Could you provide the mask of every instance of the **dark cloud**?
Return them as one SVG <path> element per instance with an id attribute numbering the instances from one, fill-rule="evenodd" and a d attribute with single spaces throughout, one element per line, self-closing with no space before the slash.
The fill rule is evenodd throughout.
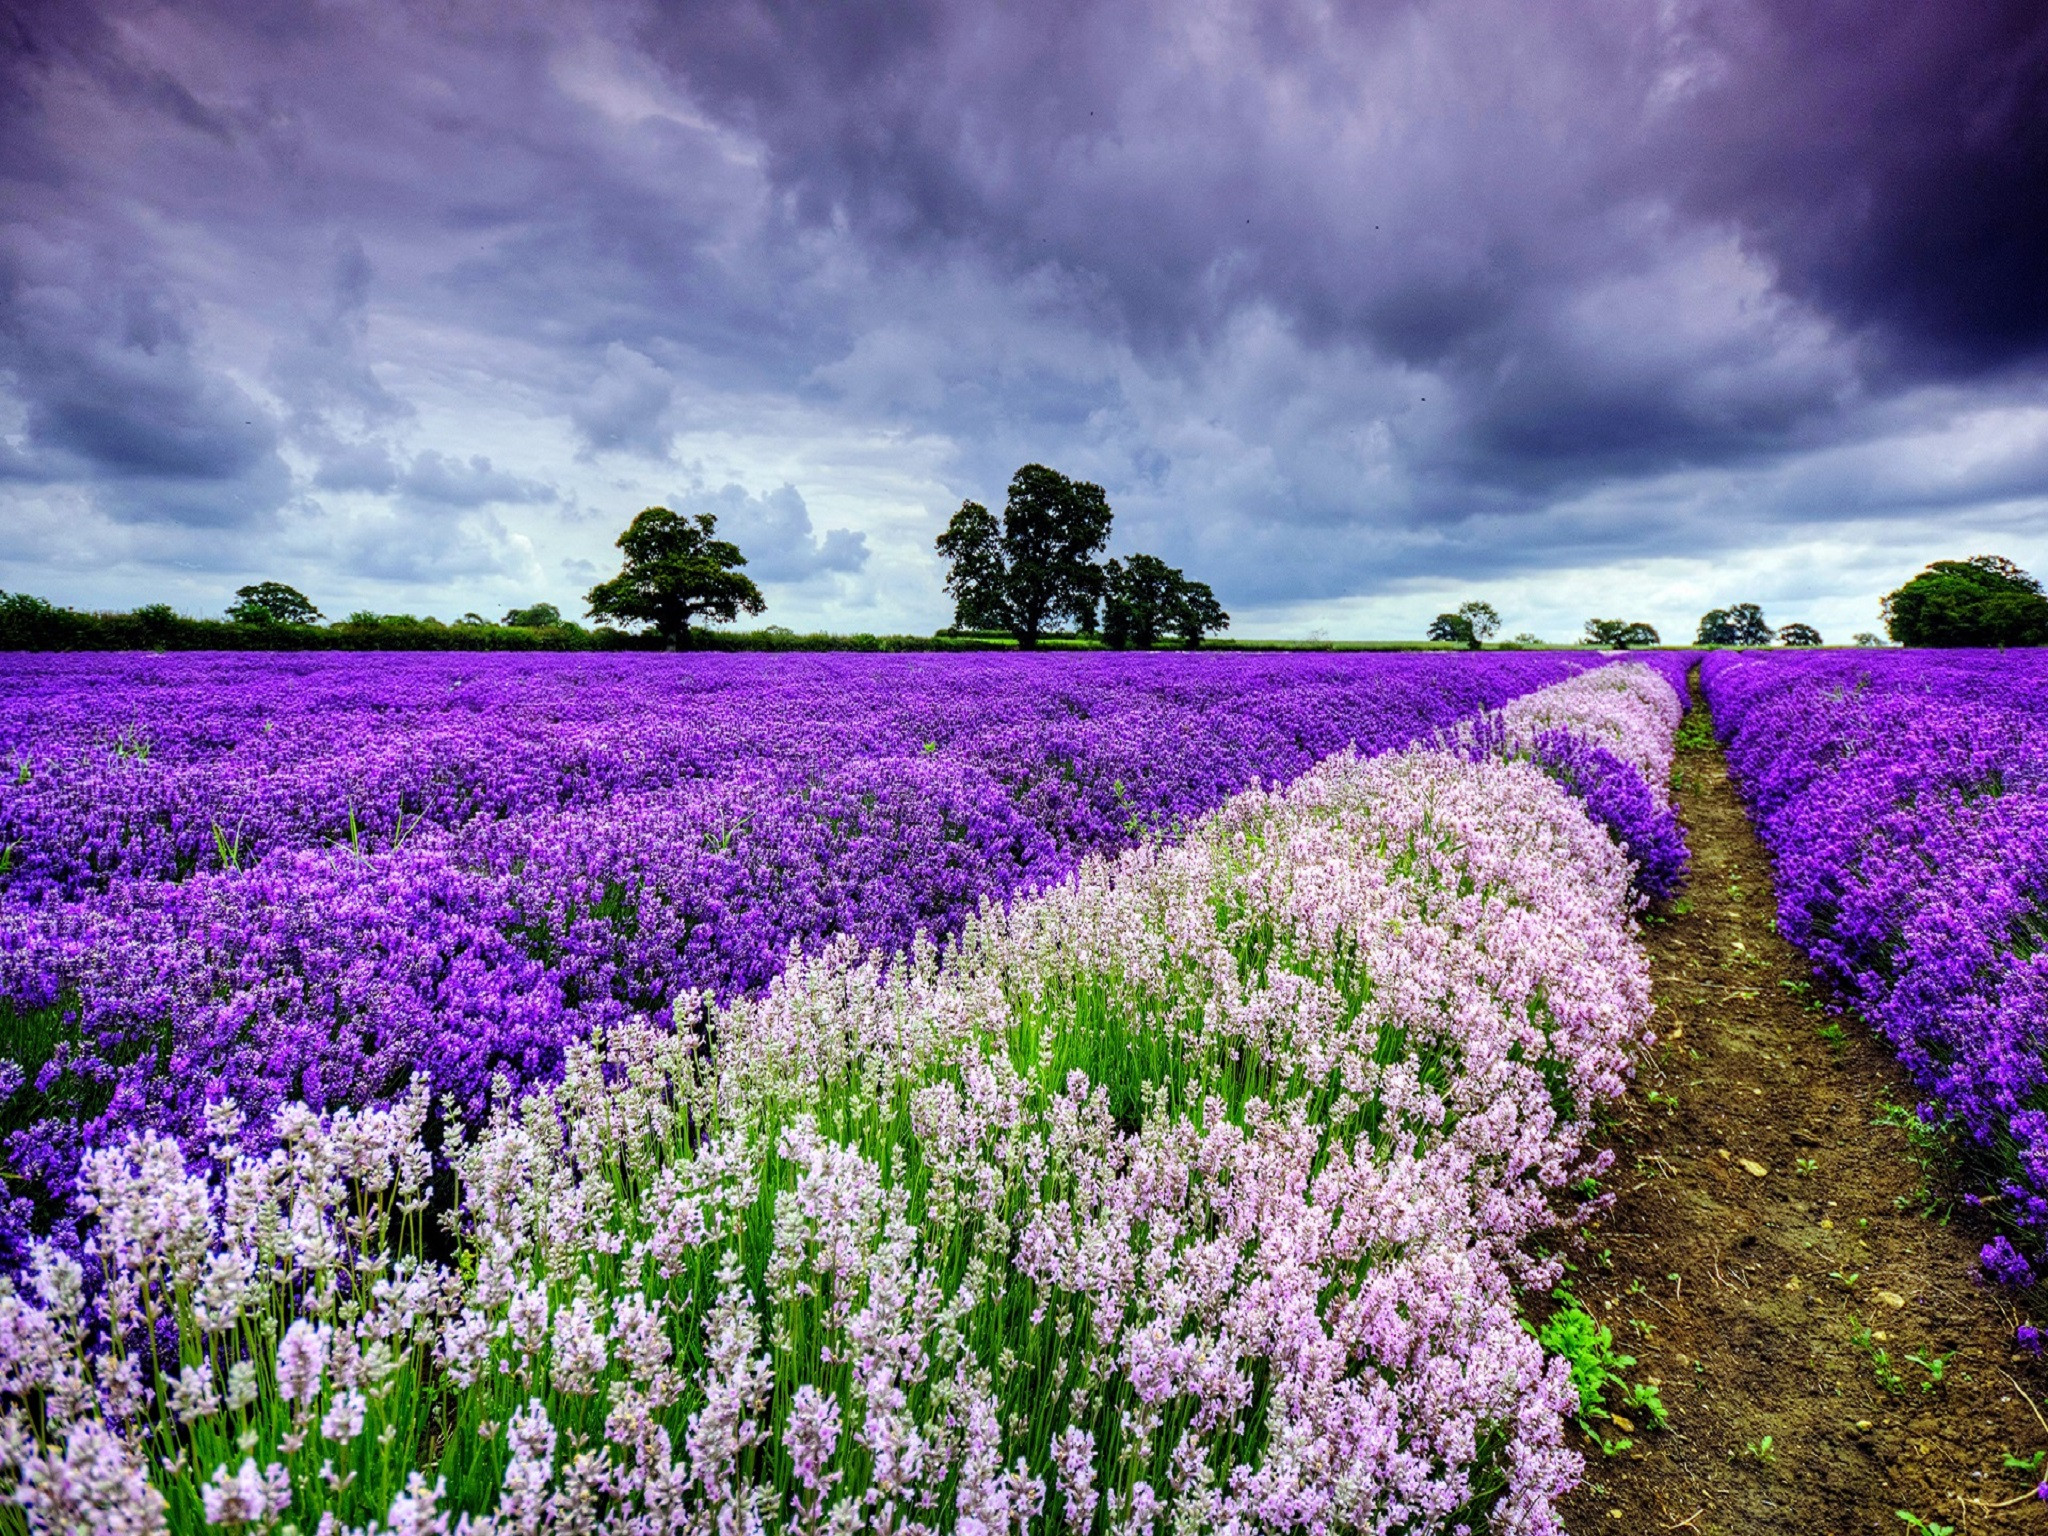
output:
<path id="1" fill-rule="evenodd" d="M 806 502 L 794 486 L 788 485 L 757 497 L 735 483 L 716 490 L 695 489 L 670 502 L 675 510 L 691 515 L 710 512 L 717 518 L 717 536 L 734 541 L 747 558 L 749 574 L 764 582 L 799 583 L 831 574 L 853 574 L 861 571 L 868 559 L 865 534 L 841 528 L 815 534 Z"/>
<path id="2" fill-rule="evenodd" d="M 1891 517 L 1962 517 L 2048 493 L 2032 452 L 1990 452 L 2002 471 L 1936 483 L 1874 462 L 1940 458 L 1973 418 L 2025 437 L 2048 338 L 2048 13 L 2018 0 L 1627 0 L 1591 7 L 1558 0 L 1232 0 L 1192 7 L 1138 0 L 605 1 L 569 8 L 505 0 L 325 7 L 306 0 L 22 0 L 0 22 L 0 505 L 83 505 L 163 561 L 283 548 L 284 529 L 341 517 L 333 557 L 368 580 L 586 578 L 608 508 L 643 504 L 682 477 L 769 580 L 854 604 L 930 565 L 929 536 L 962 494 L 995 500 L 1017 463 L 1046 460 L 1111 489 L 1120 545 L 1154 550 L 1215 582 L 1227 602 L 1349 597 L 1428 580 L 1748 546 L 1867 507 Z M 820 531 L 784 475 L 850 509 Z"/>
<path id="3" fill-rule="evenodd" d="M 1657 145 L 1685 167 L 1680 187 L 1690 207 L 1735 222 L 1773 259 L 1785 288 L 1891 343 L 1914 370 L 1961 375 L 2039 356 L 2048 345 L 2048 28 L 2048 10 L 2030 0 L 1909 0 L 1872 7 L 1843 0 L 1755 0 L 1695 8 L 1690 25 L 1715 69 Z"/>

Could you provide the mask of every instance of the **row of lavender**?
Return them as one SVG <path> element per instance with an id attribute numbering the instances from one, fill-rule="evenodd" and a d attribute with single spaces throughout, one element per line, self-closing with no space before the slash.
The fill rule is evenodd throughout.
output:
<path id="1" fill-rule="evenodd" d="M 2048 1234 L 2048 659 L 2036 651 L 1749 657 L 1717 654 L 1704 664 L 1701 678 L 1738 779 L 1778 871 L 1781 929 L 1815 959 L 1893 1045 L 1931 1101 L 1927 1112 L 1955 1123 L 1991 1170 L 1990 1204 L 2013 1228 L 1984 1249 L 1987 1268 L 2011 1284 L 2031 1282 Z"/>
<path id="2" fill-rule="evenodd" d="M 902 950 L 920 930 L 943 941 L 985 899 L 1003 900 L 1063 878 L 1083 856 L 1173 831 L 1249 785 L 1289 780 L 1332 751 L 1394 749 L 1585 666 L 1556 655 L 1181 657 L 240 658 L 10 659 L 0 737 L 0 1008 L 15 1012 L 1 1112 L 14 1171 L 61 1189 L 83 1148 L 130 1124 L 154 1124 L 201 1145 L 206 1099 L 230 1093 L 261 1123 L 288 1097 L 323 1107 L 383 1102 L 422 1069 L 475 1116 L 494 1077 L 546 1080 L 570 1042 L 696 990 L 719 1000 L 760 992 L 799 948 L 842 934 L 872 948 Z"/>
<path id="3" fill-rule="evenodd" d="M 1603 1165 L 1589 1144 L 1594 1109 L 1620 1092 L 1650 1013 L 1629 859 L 1539 762 L 1539 742 L 1575 736 L 1661 794 L 1679 705 L 1648 669 L 1617 666 L 1558 683 L 1433 750 L 1332 757 L 1284 788 L 1246 790 L 1169 841 L 1095 859 L 1040 896 L 984 906 L 943 954 L 924 943 L 895 961 L 844 938 L 794 962 L 762 995 L 678 1003 L 673 1031 L 630 1020 L 569 1047 L 562 1076 L 427 1151 L 428 1082 L 369 1113 L 285 1109 L 270 1135 L 247 1136 L 237 1107 L 212 1104 L 206 1160 L 152 1132 L 88 1153 L 81 1180 L 97 1286 L 56 1246 L 38 1246 L 19 1292 L 0 1283 L 0 1458 L 35 1529 L 418 1532 L 961 1533 L 1556 1532 L 1555 1498 L 1579 1473 L 1561 1426 L 1578 1405 L 1567 1369 L 1520 1326 L 1514 1288 L 1555 1278 L 1531 1253 L 1572 1219 L 1564 1190 Z M 437 1160 L 456 1175 L 448 1244 L 429 1241 Z"/>

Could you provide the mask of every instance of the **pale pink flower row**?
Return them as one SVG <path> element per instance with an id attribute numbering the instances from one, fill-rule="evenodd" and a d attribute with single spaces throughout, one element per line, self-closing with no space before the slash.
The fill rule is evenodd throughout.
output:
<path id="1" fill-rule="evenodd" d="M 1652 668 L 1638 661 L 1602 666 L 1510 701 L 1499 713 L 1511 743 L 1523 746 L 1540 731 L 1563 729 L 1603 747 L 1636 769 L 1658 797 L 1667 797 L 1674 754 L 1674 737 L 1683 714 L 1683 704 L 1670 684 Z"/>

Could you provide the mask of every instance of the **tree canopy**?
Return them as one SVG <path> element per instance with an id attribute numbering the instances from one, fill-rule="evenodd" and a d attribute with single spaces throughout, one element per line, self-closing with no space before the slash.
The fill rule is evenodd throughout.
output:
<path id="1" fill-rule="evenodd" d="M 289 585 L 270 580 L 236 589 L 237 602 L 227 608 L 227 617 L 237 623 L 259 625 L 271 624 L 308 625 L 319 622 L 324 617 L 305 595 Z"/>
<path id="2" fill-rule="evenodd" d="M 643 509 L 615 542 L 626 558 L 620 574 L 591 588 L 585 597 L 590 615 L 600 621 L 651 625 L 671 647 L 688 647 L 691 621 L 731 622 L 742 612 L 759 614 L 766 603 L 755 583 L 739 571 L 747 562 L 735 544 L 716 538 L 716 514 L 683 515 L 660 506 Z"/>
<path id="3" fill-rule="evenodd" d="M 1658 633 L 1651 625 L 1638 621 L 1627 621 L 1595 618 L 1586 621 L 1584 643 L 1610 649 L 1624 650 L 1632 647 L 1657 645 L 1661 642 Z"/>
<path id="4" fill-rule="evenodd" d="M 1475 600 L 1464 603 L 1454 612 L 1441 613 L 1431 622 L 1427 634 L 1430 640 L 1463 644 L 1475 649 L 1499 630 L 1501 622 L 1498 613 L 1490 603 Z"/>
<path id="5" fill-rule="evenodd" d="M 1147 646 L 1169 632 L 1194 646 L 1205 633 L 1226 628 L 1229 620 L 1210 588 L 1150 555 L 1099 563 L 1114 517 L 1102 486 L 1072 479 L 1046 466 L 1028 463 L 1013 475 L 1000 521 L 980 502 L 965 501 L 935 543 L 948 568 L 946 586 L 954 601 L 954 626 L 963 630 L 1008 630 L 1023 648 L 1031 648 L 1061 620 L 1088 634 L 1096 631 L 1099 617 L 1111 644 Z"/>
<path id="6" fill-rule="evenodd" d="M 1771 644 L 1775 631 L 1764 620 L 1759 605 L 1752 603 L 1740 603 L 1728 608 L 1714 608 L 1701 616 L 1695 642 L 1702 646 L 1731 647 L 1761 647 Z"/>
<path id="7" fill-rule="evenodd" d="M 1040 464 L 1021 466 L 1010 483 L 1004 512 L 1002 546 L 1006 564 L 1004 594 L 1012 631 L 1022 646 L 1033 646 L 1055 618 L 1067 618 L 1082 632 L 1095 631 L 1103 572 L 1094 561 L 1106 545 L 1113 517 L 1102 486 L 1069 478 Z"/>
<path id="8" fill-rule="evenodd" d="M 999 522 L 980 502 L 965 501 L 936 541 L 937 551 L 950 567 L 944 582 L 955 603 L 955 628 L 973 631 L 1007 630 L 1012 626 L 1008 601 L 1008 570 Z"/>
<path id="9" fill-rule="evenodd" d="M 1824 643 L 1818 631 L 1810 625 L 1795 622 L 1781 626 L 1776 635 L 1781 644 L 1788 647 L 1803 648 L 1818 647 Z"/>
<path id="10" fill-rule="evenodd" d="M 559 625 L 562 621 L 559 609 L 553 603 L 541 602 L 527 607 L 508 611 L 500 622 L 506 627 L 525 628 L 545 628 Z"/>
<path id="11" fill-rule="evenodd" d="M 1112 648 L 1150 649 L 1163 633 L 1170 631 L 1185 578 L 1180 570 L 1149 554 L 1134 554 L 1126 562 L 1113 558 L 1106 563 L 1104 574 L 1103 637 Z"/>
<path id="12" fill-rule="evenodd" d="M 1174 611 L 1173 630 L 1188 649 L 1198 648 L 1206 632 L 1221 632 L 1229 627 L 1230 619 L 1208 584 L 1196 581 L 1183 581 Z"/>
<path id="13" fill-rule="evenodd" d="M 2048 643 L 2048 597 L 2043 596 L 2039 582 L 2006 558 L 1986 555 L 1959 561 L 1937 561 L 1883 599 L 1881 609 L 1888 634 L 1901 645 L 1934 647 L 2029 645 Z"/>
<path id="14" fill-rule="evenodd" d="M 1457 612 L 1444 612 L 1436 616 L 1431 622 L 1426 633 L 1431 641 L 1461 644 L 1474 648 L 1478 648 L 1479 643 L 1469 619 Z"/>
<path id="15" fill-rule="evenodd" d="M 1205 633 L 1228 628 L 1229 618 L 1206 583 L 1190 581 L 1181 570 L 1154 556 L 1136 553 L 1127 560 L 1110 559 L 1103 570 L 1103 639 L 1113 648 L 1150 649 L 1165 635 L 1174 635 L 1190 648 L 1198 647 Z"/>

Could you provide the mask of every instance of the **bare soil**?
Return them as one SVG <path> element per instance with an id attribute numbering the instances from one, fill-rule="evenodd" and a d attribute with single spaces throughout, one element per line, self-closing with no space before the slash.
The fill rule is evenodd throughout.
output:
<path id="1" fill-rule="evenodd" d="M 1772 872 L 1714 746 L 1681 750 L 1679 802 L 1695 861 L 1688 895 L 1646 924 L 1662 1036 L 1608 1130 L 1615 1202 L 1591 1230 L 1568 1282 L 1636 1363 L 1627 1378 L 1657 1382 L 1670 1419 L 1663 1431 L 1635 1423 L 1631 1448 L 1612 1455 L 1574 1428 L 1588 1460 L 1584 1485 L 1565 1502 L 1565 1526 L 1577 1536 L 1690 1531 L 1700 1536 L 1909 1531 L 1897 1510 L 1959 1533 L 2048 1530 L 2048 1503 L 2029 1494 L 2041 1477 L 2005 1465 L 2048 1449 L 2048 1364 L 2017 1352 L 2013 1331 L 2029 1301 L 1984 1284 L 1976 1252 L 1994 1230 L 1948 1188 L 1952 1165 L 1895 1122 L 1919 1097 L 1885 1045 L 1852 1015 L 1834 1012 L 1806 961 L 1775 933 Z"/>

